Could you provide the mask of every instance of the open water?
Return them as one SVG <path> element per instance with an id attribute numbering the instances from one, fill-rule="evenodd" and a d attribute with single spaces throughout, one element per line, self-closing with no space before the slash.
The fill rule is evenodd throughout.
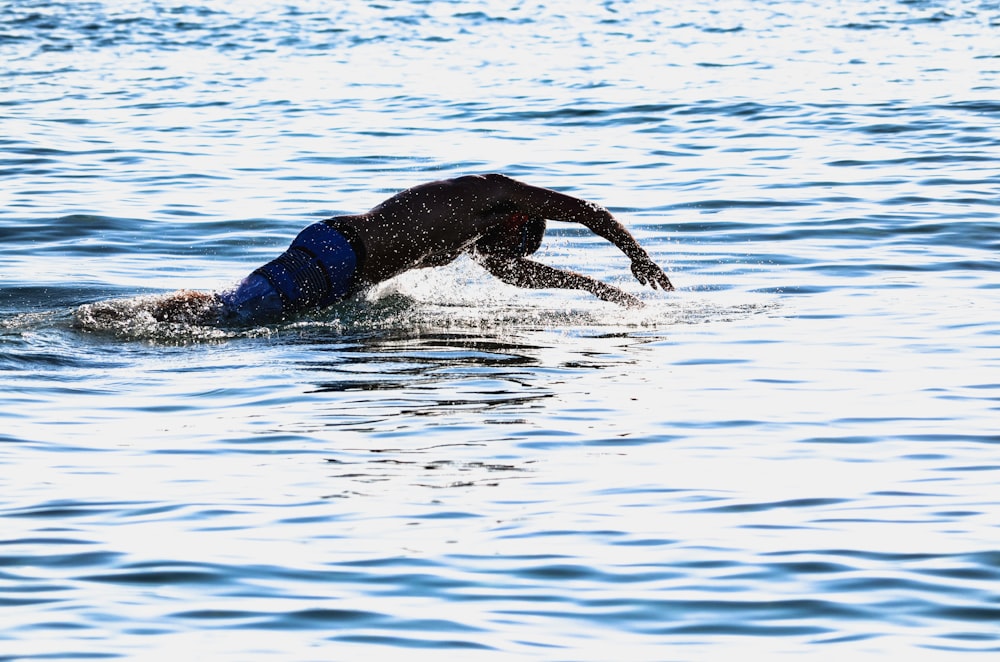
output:
<path id="1" fill-rule="evenodd" d="M 0 12 L 0 660 L 159 659 L 266 661 L 353 659 L 721 660 L 772 659 L 997 659 L 1000 641 L 1000 3 L 982 1 L 700 2 L 188 1 L 5 1 Z M 468 262 L 403 277 L 355 301 L 286 325 L 239 331 L 156 324 L 145 311 L 149 299 L 178 288 L 222 289 L 282 250 L 302 226 L 331 214 L 364 211 L 399 189 L 443 176 L 496 171 L 608 205 L 667 268 L 678 292 L 643 291 L 616 250 L 577 227 L 552 222 L 540 259 L 614 282 L 644 298 L 646 308 L 629 312 L 572 291 L 519 291 L 496 282 Z"/>

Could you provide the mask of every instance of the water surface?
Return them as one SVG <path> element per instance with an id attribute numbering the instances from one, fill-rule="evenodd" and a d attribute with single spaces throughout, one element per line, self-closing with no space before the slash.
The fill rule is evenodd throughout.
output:
<path id="1" fill-rule="evenodd" d="M 1000 461 L 1000 279 L 999 5 L 992 2 L 703 3 L 689 9 L 663 9 L 660 3 L 297 3 L 257 2 L 10 2 L 0 5 L 0 173 L 0 373 L 0 659 L 166 658 L 196 652 L 201 659 L 324 660 L 369 654 L 563 660 L 994 657 L 1000 649 Z M 668 270 L 678 292 L 643 291 L 616 250 L 577 227 L 552 222 L 539 259 L 615 283 L 645 299 L 644 310 L 623 310 L 570 291 L 519 291 L 494 281 L 468 261 L 398 279 L 326 312 L 270 328 L 218 329 L 160 324 L 145 314 L 144 302 L 177 288 L 224 288 L 281 250 L 301 227 L 324 216 L 365 210 L 399 189 L 439 177 L 494 170 L 608 205 Z M 79 326 L 73 312 L 95 302 L 120 313 Z"/>

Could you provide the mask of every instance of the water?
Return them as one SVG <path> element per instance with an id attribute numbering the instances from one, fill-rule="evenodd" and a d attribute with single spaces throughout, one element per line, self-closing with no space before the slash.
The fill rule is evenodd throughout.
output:
<path id="1" fill-rule="evenodd" d="M 140 659 L 323 660 L 394 654 L 417 658 L 599 660 L 955 658 L 958 653 L 992 659 L 1000 648 L 1000 321 L 998 202 L 1000 198 L 1000 5 L 994 2 L 712 2 L 665 10 L 656 2 L 433 3 L 259 2 L 5 2 L 0 13 L 2 152 L 0 292 L 0 659 Z M 226 330 L 158 324 L 145 313 L 148 299 L 178 288 L 223 288 L 275 254 L 307 223 L 330 214 L 363 211 L 399 189 L 438 177 L 495 170 L 607 204 L 668 269 L 677 293 L 642 291 L 616 250 L 570 225 L 552 223 L 539 259 L 616 283 L 646 300 L 645 309 L 627 312 L 575 292 L 518 291 L 494 281 L 469 262 L 401 278 L 324 314 L 268 329 Z M 108 313 L 74 327 L 74 310 L 96 302 Z"/>

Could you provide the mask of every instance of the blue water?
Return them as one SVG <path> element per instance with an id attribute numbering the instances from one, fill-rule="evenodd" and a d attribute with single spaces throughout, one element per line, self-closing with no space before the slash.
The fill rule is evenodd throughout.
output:
<path id="1" fill-rule="evenodd" d="M 70 2 L 0 1 L 0 660 L 119 658 L 300 661 L 381 657 L 538 660 L 996 659 L 1000 641 L 1000 3 L 983 1 L 703 2 L 666 10 L 661 2 L 185 2 Z M 615 249 L 574 226 L 552 223 L 539 259 L 613 282 L 647 301 L 644 310 L 623 310 L 574 291 L 520 291 L 496 282 L 469 261 L 402 277 L 331 311 L 279 326 L 229 331 L 158 323 L 148 315 L 148 301 L 171 290 L 224 288 L 281 250 L 308 223 L 331 214 L 364 211 L 401 188 L 441 177 L 493 170 L 610 207 L 669 272 L 677 293 L 642 290 Z"/>

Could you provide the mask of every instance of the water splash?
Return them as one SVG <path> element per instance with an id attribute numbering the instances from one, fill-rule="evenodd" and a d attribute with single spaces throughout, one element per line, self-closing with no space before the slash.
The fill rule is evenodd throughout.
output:
<path id="1" fill-rule="evenodd" d="M 483 276 L 466 260 L 452 267 L 406 273 L 325 310 L 301 315 L 275 325 L 246 327 L 221 325 L 217 301 L 210 295 L 184 291 L 105 300 L 82 305 L 72 312 L 72 326 L 79 330 L 123 339 L 169 342 L 211 341 L 245 337 L 267 337 L 279 332 L 319 330 L 347 335 L 375 332 L 436 333 L 444 331 L 488 331 L 494 334 L 511 335 L 540 330 L 555 331 L 631 332 L 677 325 L 735 321 L 759 314 L 771 314 L 779 307 L 775 296 L 740 292 L 679 292 L 667 295 L 655 292 L 635 292 L 644 296 L 643 308 L 626 308 L 603 302 L 581 292 L 554 290 L 523 290 Z"/>
<path id="2" fill-rule="evenodd" d="M 148 340 L 172 342 L 215 340 L 251 335 L 266 335 L 266 329 L 230 329 L 217 325 L 218 306 L 211 296 L 184 299 L 182 293 L 174 293 L 105 300 L 82 305 L 72 312 L 72 327 L 82 331 L 108 335 L 125 340 Z"/>

